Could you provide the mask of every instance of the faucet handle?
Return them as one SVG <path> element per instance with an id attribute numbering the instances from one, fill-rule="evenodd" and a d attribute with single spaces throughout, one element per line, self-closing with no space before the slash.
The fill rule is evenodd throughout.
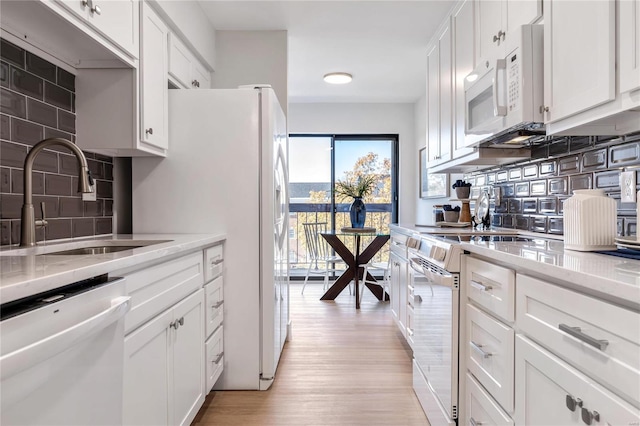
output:
<path id="1" fill-rule="evenodd" d="M 35 223 L 36 227 L 45 227 L 49 224 L 48 223 L 46 219 L 45 203 L 44 201 L 40 203 L 41 211 L 42 215 L 42 219 L 40 220 L 36 220 Z"/>
<path id="2" fill-rule="evenodd" d="M 93 186 L 94 184 L 94 180 L 89 169 L 87 169 L 87 171 L 88 181 L 89 185 Z"/>

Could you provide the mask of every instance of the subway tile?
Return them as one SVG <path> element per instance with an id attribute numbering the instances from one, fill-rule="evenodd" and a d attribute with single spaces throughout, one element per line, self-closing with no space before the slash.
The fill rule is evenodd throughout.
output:
<path id="1" fill-rule="evenodd" d="M 27 147 L 23 145 L 7 142 L 2 141 L 0 144 L 0 165 L 10 167 L 17 167 L 22 168 L 27 154 Z"/>
<path id="2" fill-rule="evenodd" d="M 523 178 L 528 179 L 534 178 L 538 177 L 538 165 L 536 164 L 531 164 L 533 165 L 524 166 L 522 171 L 523 177 Z"/>
<path id="3" fill-rule="evenodd" d="M 595 144 L 607 144 L 611 143 L 622 142 L 622 138 L 619 136 L 614 136 L 608 135 L 610 136 L 599 135 L 601 136 L 594 136 L 592 137 Z"/>
<path id="4" fill-rule="evenodd" d="M 549 157 L 548 149 L 548 145 L 544 144 L 545 145 L 537 145 L 531 148 L 531 158 L 535 160 L 536 159 L 544 159 Z"/>
<path id="5" fill-rule="evenodd" d="M 507 213 L 508 211 L 508 200 L 506 199 L 502 199 L 500 204 L 496 205 L 495 208 L 495 212 L 498 213 Z"/>
<path id="6" fill-rule="evenodd" d="M 107 180 L 113 181 L 114 180 L 113 173 L 113 164 L 105 163 L 104 164 L 104 169 L 105 173 L 104 174 L 104 178 Z M 640 180 L 638 181 L 639 183 L 640 181 Z"/>
<path id="7" fill-rule="evenodd" d="M 72 237 L 80 237 L 94 235 L 94 218 L 84 218 L 82 219 L 72 219 Z"/>
<path id="8" fill-rule="evenodd" d="M 2 167 L 0 167 L 0 192 L 5 193 L 10 193 L 11 191 L 11 169 Z"/>
<path id="9" fill-rule="evenodd" d="M 500 171 L 496 173 L 496 182 L 499 183 L 508 181 L 508 172 L 506 171 Z"/>
<path id="10" fill-rule="evenodd" d="M 10 83 L 10 75 L 9 71 L 10 69 L 8 64 L 3 62 L 0 62 L 0 86 L 4 87 L 8 87 Z"/>
<path id="11" fill-rule="evenodd" d="M 84 216 L 84 203 L 80 197 L 60 197 L 59 202 L 59 213 L 60 217 L 80 217 Z"/>
<path id="12" fill-rule="evenodd" d="M 617 170 L 610 171 L 600 172 L 594 174 L 594 187 L 599 189 L 604 188 L 618 188 L 620 185 L 620 172 Z"/>
<path id="13" fill-rule="evenodd" d="M 29 98 L 27 100 L 27 119 L 31 121 L 53 127 L 56 127 L 58 124 L 57 109 L 56 108 L 39 101 Z"/>
<path id="14" fill-rule="evenodd" d="M 529 224 L 531 219 L 527 216 L 517 215 L 519 216 L 516 216 L 515 224 L 515 228 L 521 230 L 529 230 L 530 226 Z"/>
<path id="15" fill-rule="evenodd" d="M 84 202 L 84 217 L 90 217 L 103 216 L 103 207 L 106 201 L 110 201 L 112 206 L 112 200 L 106 200 L 98 199 L 95 201 L 88 201 Z"/>
<path id="16" fill-rule="evenodd" d="M 113 186 L 112 182 L 100 180 L 96 180 L 96 188 L 97 197 L 100 198 L 113 198 Z"/>
<path id="17" fill-rule="evenodd" d="M 636 216 L 636 203 L 622 202 L 620 192 L 612 192 L 607 195 L 616 201 L 617 207 L 617 214 L 624 216 Z"/>
<path id="18" fill-rule="evenodd" d="M 39 218 L 41 217 L 40 212 L 40 206 L 43 201 L 45 204 L 46 216 L 49 218 L 59 218 L 59 197 L 53 196 L 37 195 L 33 195 L 33 203 L 36 210 L 36 217 Z"/>
<path id="19" fill-rule="evenodd" d="M 517 199 L 509 199 L 508 202 L 508 212 L 511 213 L 522 213 L 522 205 L 521 200 Z"/>
<path id="20" fill-rule="evenodd" d="M 511 184 L 506 184 L 500 185 L 502 189 L 502 197 L 508 198 L 516 196 L 515 195 L 515 184 L 513 183 L 509 183 Z"/>
<path id="21" fill-rule="evenodd" d="M 9 140 L 10 138 L 10 117 L 6 115 L 0 115 L 0 139 Z"/>
<path id="22" fill-rule="evenodd" d="M 61 68 L 57 68 L 57 84 L 62 87 L 67 89 L 75 93 L 75 75 L 72 74 Z"/>
<path id="23" fill-rule="evenodd" d="M 23 120 L 15 118 L 11 118 L 11 140 L 15 142 L 22 143 L 30 145 L 34 145 L 38 142 L 44 139 L 44 133 L 43 126 Z"/>
<path id="24" fill-rule="evenodd" d="M 510 169 L 508 173 L 509 173 L 509 181 L 513 181 L 520 180 L 522 177 L 522 169 L 520 168 L 513 168 L 515 169 Z"/>
<path id="25" fill-rule="evenodd" d="M 494 184 L 496 181 L 496 174 L 494 173 L 488 173 L 486 176 L 486 180 L 487 184 Z"/>
<path id="26" fill-rule="evenodd" d="M 606 169 L 607 165 L 607 150 L 608 149 L 604 148 L 599 150 L 594 151 L 586 152 L 582 155 L 582 171 L 592 171 L 597 170 Z"/>
<path id="27" fill-rule="evenodd" d="M 514 215 L 503 215 L 502 222 L 502 226 L 506 228 L 515 228 L 516 220 Z"/>
<path id="28" fill-rule="evenodd" d="M 580 155 L 572 155 L 574 156 L 565 157 L 558 160 L 558 175 L 564 175 L 576 173 L 579 173 L 580 169 L 580 165 L 581 157 Z"/>
<path id="29" fill-rule="evenodd" d="M 640 141 L 640 132 L 635 133 L 629 134 L 624 136 L 624 141 L 627 142 Z"/>
<path id="30" fill-rule="evenodd" d="M 71 112 L 76 112 L 76 97 L 75 93 L 71 93 Z"/>
<path id="31" fill-rule="evenodd" d="M 96 179 L 104 179 L 104 163 L 98 161 L 92 160 L 87 160 L 90 172 L 91 172 L 93 178 Z"/>
<path id="32" fill-rule="evenodd" d="M 609 147 L 609 168 L 640 164 L 640 142 L 633 142 L 625 144 Z"/>
<path id="33" fill-rule="evenodd" d="M 486 184 L 486 176 L 484 175 L 477 175 L 475 181 L 475 186 L 482 186 Z"/>
<path id="34" fill-rule="evenodd" d="M 13 194 L 6 194 L 2 193 L 4 194 L 0 194 L 0 219 L 19 219 L 21 216 L 21 210 L 23 202 L 23 198 L 21 195 Z"/>
<path id="35" fill-rule="evenodd" d="M 71 92 L 61 87 L 56 85 L 49 82 L 45 82 L 44 91 L 44 97 L 45 101 L 51 104 L 69 111 L 72 111 L 72 105 Z"/>
<path id="36" fill-rule="evenodd" d="M 96 235 L 110 234 L 113 232 L 112 225 L 112 218 L 96 218 L 95 221 L 95 231 Z"/>
<path id="37" fill-rule="evenodd" d="M 570 138 L 570 150 L 573 152 L 584 149 L 588 149 L 594 145 L 592 141 L 590 136 L 586 136 L 578 137 L 575 136 Z"/>
<path id="38" fill-rule="evenodd" d="M 568 194 L 568 184 L 567 177 L 562 177 L 560 178 L 555 178 L 549 179 L 548 184 L 548 191 L 550 195 Z"/>
<path id="39" fill-rule="evenodd" d="M 25 50 L 3 39 L 0 39 L 0 56 L 3 60 L 19 67 L 24 67 L 25 59 Z"/>
<path id="40" fill-rule="evenodd" d="M 10 83 L 9 87 L 13 90 L 34 98 L 41 100 L 43 99 L 44 89 L 44 80 L 36 75 L 27 72 L 23 70 L 17 69 L 12 66 L 10 68 Z"/>
<path id="41" fill-rule="evenodd" d="M 23 182 L 24 181 L 23 170 L 19 169 L 12 169 L 11 186 L 11 192 L 15 194 L 23 194 L 24 189 Z M 44 194 L 44 173 L 32 172 L 32 194 Z"/>
<path id="42" fill-rule="evenodd" d="M 567 196 L 558 196 L 558 214 L 563 214 L 564 208 L 564 202 L 569 198 L 571 197 Z"/>
<path id="43" fill-rule="evenodd" d="M 583 189 L 590 189 L 593 187 L 592 184 L 593 175 L 590 173 L 586 174 L 569 176 L 569 190 L 571 194 L 573 191 Z"/>
<path id="44" fill-rule="evenodd" d="M 529 229 L 530 231 L 535 232 L 546 233 L 547 231 L 547 217 L 543 216 L 533 216 L 530 218 Z"/>
<path id="45" fill-rule="evenodd" d="M 11 243 L 11 221 L 9 220 L 0 220 L 0 245 L 10 245 Z"/>
<path id="46" fill-rule="evenodd" d="M 546 161 L 539 163 L 539 175 L 542 176 L 555 175 L 555 174 L 557 170 L 556 163 L 555 159 L 551 161 Z"/>
<path id="47" fill-rule="evenodd" d="M 637 235 L 637 220 L 634 218 L 624 218 L 624 235 L 629 236 Z"/>
<path id="48" fill-rule="evenodd" d="M 539 181 L 534 181 L 530 183 L 530 194 L 533 196 L 537 196 L 546 195 L 547 191 L 547 181 L 545 180 L 537 180 Z"/>
<path id="49" fill-rule="evenodd" d="M 71 238 L 72 234 L 71 219 L 54 219 L 48 220 L 48 224 L 45 229 L 46 239 L 49 240 L 54 240 L 66 238 Z"/>
<path id="50" fill-rule="evenodd" d="M 45 195 L 59 195 L 68 196 L 72 195 L 71 182 L 71 177 L 51 174 L 45 174 Z"/>
<path id="51" fill-rule="evenodd" d="M 72 134 L 55 129 L 46 127 L 44 133 L 46 138 L 60 138 L 65 139 L 71 141 L 73 140 Z M 46 148 L 50 150 L 67 153 L 70 153 L 70 150 L 68 148 L 56 145 Z"/>
<path id="52" fill-rule="evenodd" d="M 104 200 L 104 215 L 107 216 L 113 216 L 113 207 L 114 201 L 112 200 L 106 199 L 108 200 Z"/>
<path id="53" fill-rule="evenodd" d="M 34 170 L 52 173 L 58 173 L 58 155 L 54 152 L 43 150 L 35 157 L 33 168 Z"/>
<path id="54" fill-rule="evenodd" d="M 56 82 L 56 66 L 49 62 L 30 52 L 26 52 L 26 70 L 30 72 L 51 82 Z"/>
<path id="55" fill-rule="evenodd" d="M 624 236 L 624 218 L 619 218 L 621 217 L 617 218 L 616 223 L 617 235 L 620 236 Z"/>
<path id="56" fill-rule="evenodd" d="M 71 133 L 76 133 L 76 115 L 60 109 L 58 112 L 58 129 Z"/>
<path id="57" fill-rule="evenodd" d="M 495 214 L 491 216 L 491 226 L 498 227 L 502 227 L 502 220 L 503 216 L 498 214 Z"/>
<path id="58" fill-rule="evenodd" d="M 548 156 L 552 157 L 567 154 L 569 151 L 569 140 L 566 138 L 556 141 L 555 141 L 548 145 Z"/>
<path id="59" fill-rule="evenodd" d="M 557 206 L 558 202 L 555 197 L 550 197 L 548 198 L 538 198 L 538 212 L 542 214 L 557 214 Z"/>
<path id="60" fill-rule="evenodd" d="M 537 213 L 538 201 L 536 198 L 526 198 L 522 200 L 522 212 L 527 214 L 528 213 Z"/>
<path id="61" fill-rule="evenodd" d="M 520 197 L 525 196 L 529 196 L 529 182 L 517 182 L 519 183 L 515 183 L 515 196 Z"/>
<path id="62" fill-rule="evenodd" d="M 0 110 L 2 113 L 17 117 L 24 118 L 26 117 L 26 97 L 20 94 L 4 88 L 0 88 Z"/>

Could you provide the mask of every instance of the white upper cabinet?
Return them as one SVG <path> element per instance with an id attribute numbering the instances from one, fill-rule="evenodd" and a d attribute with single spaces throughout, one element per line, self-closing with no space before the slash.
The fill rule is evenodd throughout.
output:
<path id="1" fill-rule="evenodd" d="M 545 99 L 546 114 L 545 122 L 553 122 L 615 99 L 615 3 L 611 1 L 572 2 L 568 1 L 545 1 L 544 65 Z"/>
<path id="2" fill-rule="evenodd" d="M 140 103 L 141 115 L 140 138 L 141 142 L 146 143 L 165 151 L 168 147 L 168 90 L 167 85 L 168 63 L 167 52 L 168 28 L 155 12 L 151 9 L 147 3 L 142 2 L 141 61 L 140 83 L 141 97 Z"/>
<path id="3" fill-rule="evenodd" d="M 428 51 L 427 58 L 427 151 L 428 163 L 432 165 L 441 163 L 451 159 L 453 117 L 452 50 L 452 36 L 450 20 L 448 18 L 439 30 Z"/>
<path id="4" fill-rule="evenodd" d="M 175 81 L 179 87 L 198 89 L 210 88 L 210 72 L 198 60 L 191 52 L 188 48 L 174 33 L 169 33 L 169 74 Z"/>
<path id="5" fill-rule="evenodd" d="M 504 43 L 510 32 L 521 25 L 535 23 L 542 15 L 542 0 L 475 0 L 476 12 L 476 63 L 505 57 Z"/>
<path id="6" fill-rule="evenodd" d="M 640 0 L 619 0 L 618 38 L 619 42 L 618 51 L 620 79 L 619 81 L 621 93 L 631 92 L 640 89 Z"/>
<path id="7" fill-rule="evenodd" d="M 138 58 L 139 42 L 139 7 L 138 0 L 57 0 L 63 5 L 78 16 L 82 18 L 89 24 L 125 51 L 134 58 Z"/>

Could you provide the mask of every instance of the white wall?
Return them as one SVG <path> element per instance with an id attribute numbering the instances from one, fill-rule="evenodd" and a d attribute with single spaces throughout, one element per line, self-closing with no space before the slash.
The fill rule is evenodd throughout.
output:
<path id="1" fill-rule="evenodd" d="M 287 31 L 216 31 L 216 70 L 212 77 L 212 87 L 222 89 L 235 88 L 241 85 L 260 83 L 261 84 L 271 84 L 286 115 L 288 114 L 288 89 L 287 85 L 288 73 L 288 59 Z"/>
<path id="2" fill-rule="evenodd" d="M 400 163 L 399 172 L 399 222 L 404 223 L 414 223 L 417 194 L 417 146 L 414 136 L 414 104 L 336 103 L 291 103 L 289 107 L 288 127 L 290 133 L 347 134 L 398 134 Z"/>
<path id="3" fill-rule="evenodd" d="M 420 148 L 426 147 L 426 120 L 427 116 L 426 103 L 426 94 L 415 103 L 414 113 L 415 131 L 415 140 L 416 144 L 415 148 L 416 154 Z M 441 198 L 422 199 L 417 195 L 416 196 L 415 223 L 420 224 L 434 225 L 433 214 L 433 206 L 437 204 L 445 204 L 449 203 L 449 197 Z M 451 191 L 451 179 L 461 179 L 463 175 L 453 174 L 450 177 L 449 191 Z M 415 170 L 417 171 L 419 166 L 419 160 L 416 156 L 414 163 Z M 416 183 L 418 175 L 416 171 Z M 416 188 L 416 195 L 419 189 Z M 405 167 L 404 164 L 400 166 Z"/>

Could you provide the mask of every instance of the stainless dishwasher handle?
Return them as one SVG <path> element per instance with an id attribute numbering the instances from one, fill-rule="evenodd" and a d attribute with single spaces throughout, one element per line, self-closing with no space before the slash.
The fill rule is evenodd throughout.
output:
<path id="1" fill-rule="evenodd" d="M 489 285 L 484 284 L 474 280 L 471 280 L 470 283 L 471 286 L 481 291 L 488 291 L 493 289 L 493 287 Z"/>
<path id="2" fill-rule="evenodd" d="M 214 309 L 216 309 L 223 305 L 224 301 L 225 300 L 220 300 L 220 301 L 211 307 Z"/>
<path id="3" fill-rule="evenodd" d="M 581 331 L 581 327 L 572 327 L 565 324 L 559 324 L 558 327 L 561 330 L 583 342 L 588 344 L 602 351 L 605 350 L 609 343 L 607 340 L 600 340 L 590 336 Z"/>
<path id="4" fill-rule="evenodd" d="M 475 341 L 471 341 L 469 342 L 472 348 L 482 355 L 483 358 L 489 358 L 494 354 L 485 351 L 485 350 L 481 349 L 483 348 L 483 345 L 480 345 L 474 342 Z"/>

